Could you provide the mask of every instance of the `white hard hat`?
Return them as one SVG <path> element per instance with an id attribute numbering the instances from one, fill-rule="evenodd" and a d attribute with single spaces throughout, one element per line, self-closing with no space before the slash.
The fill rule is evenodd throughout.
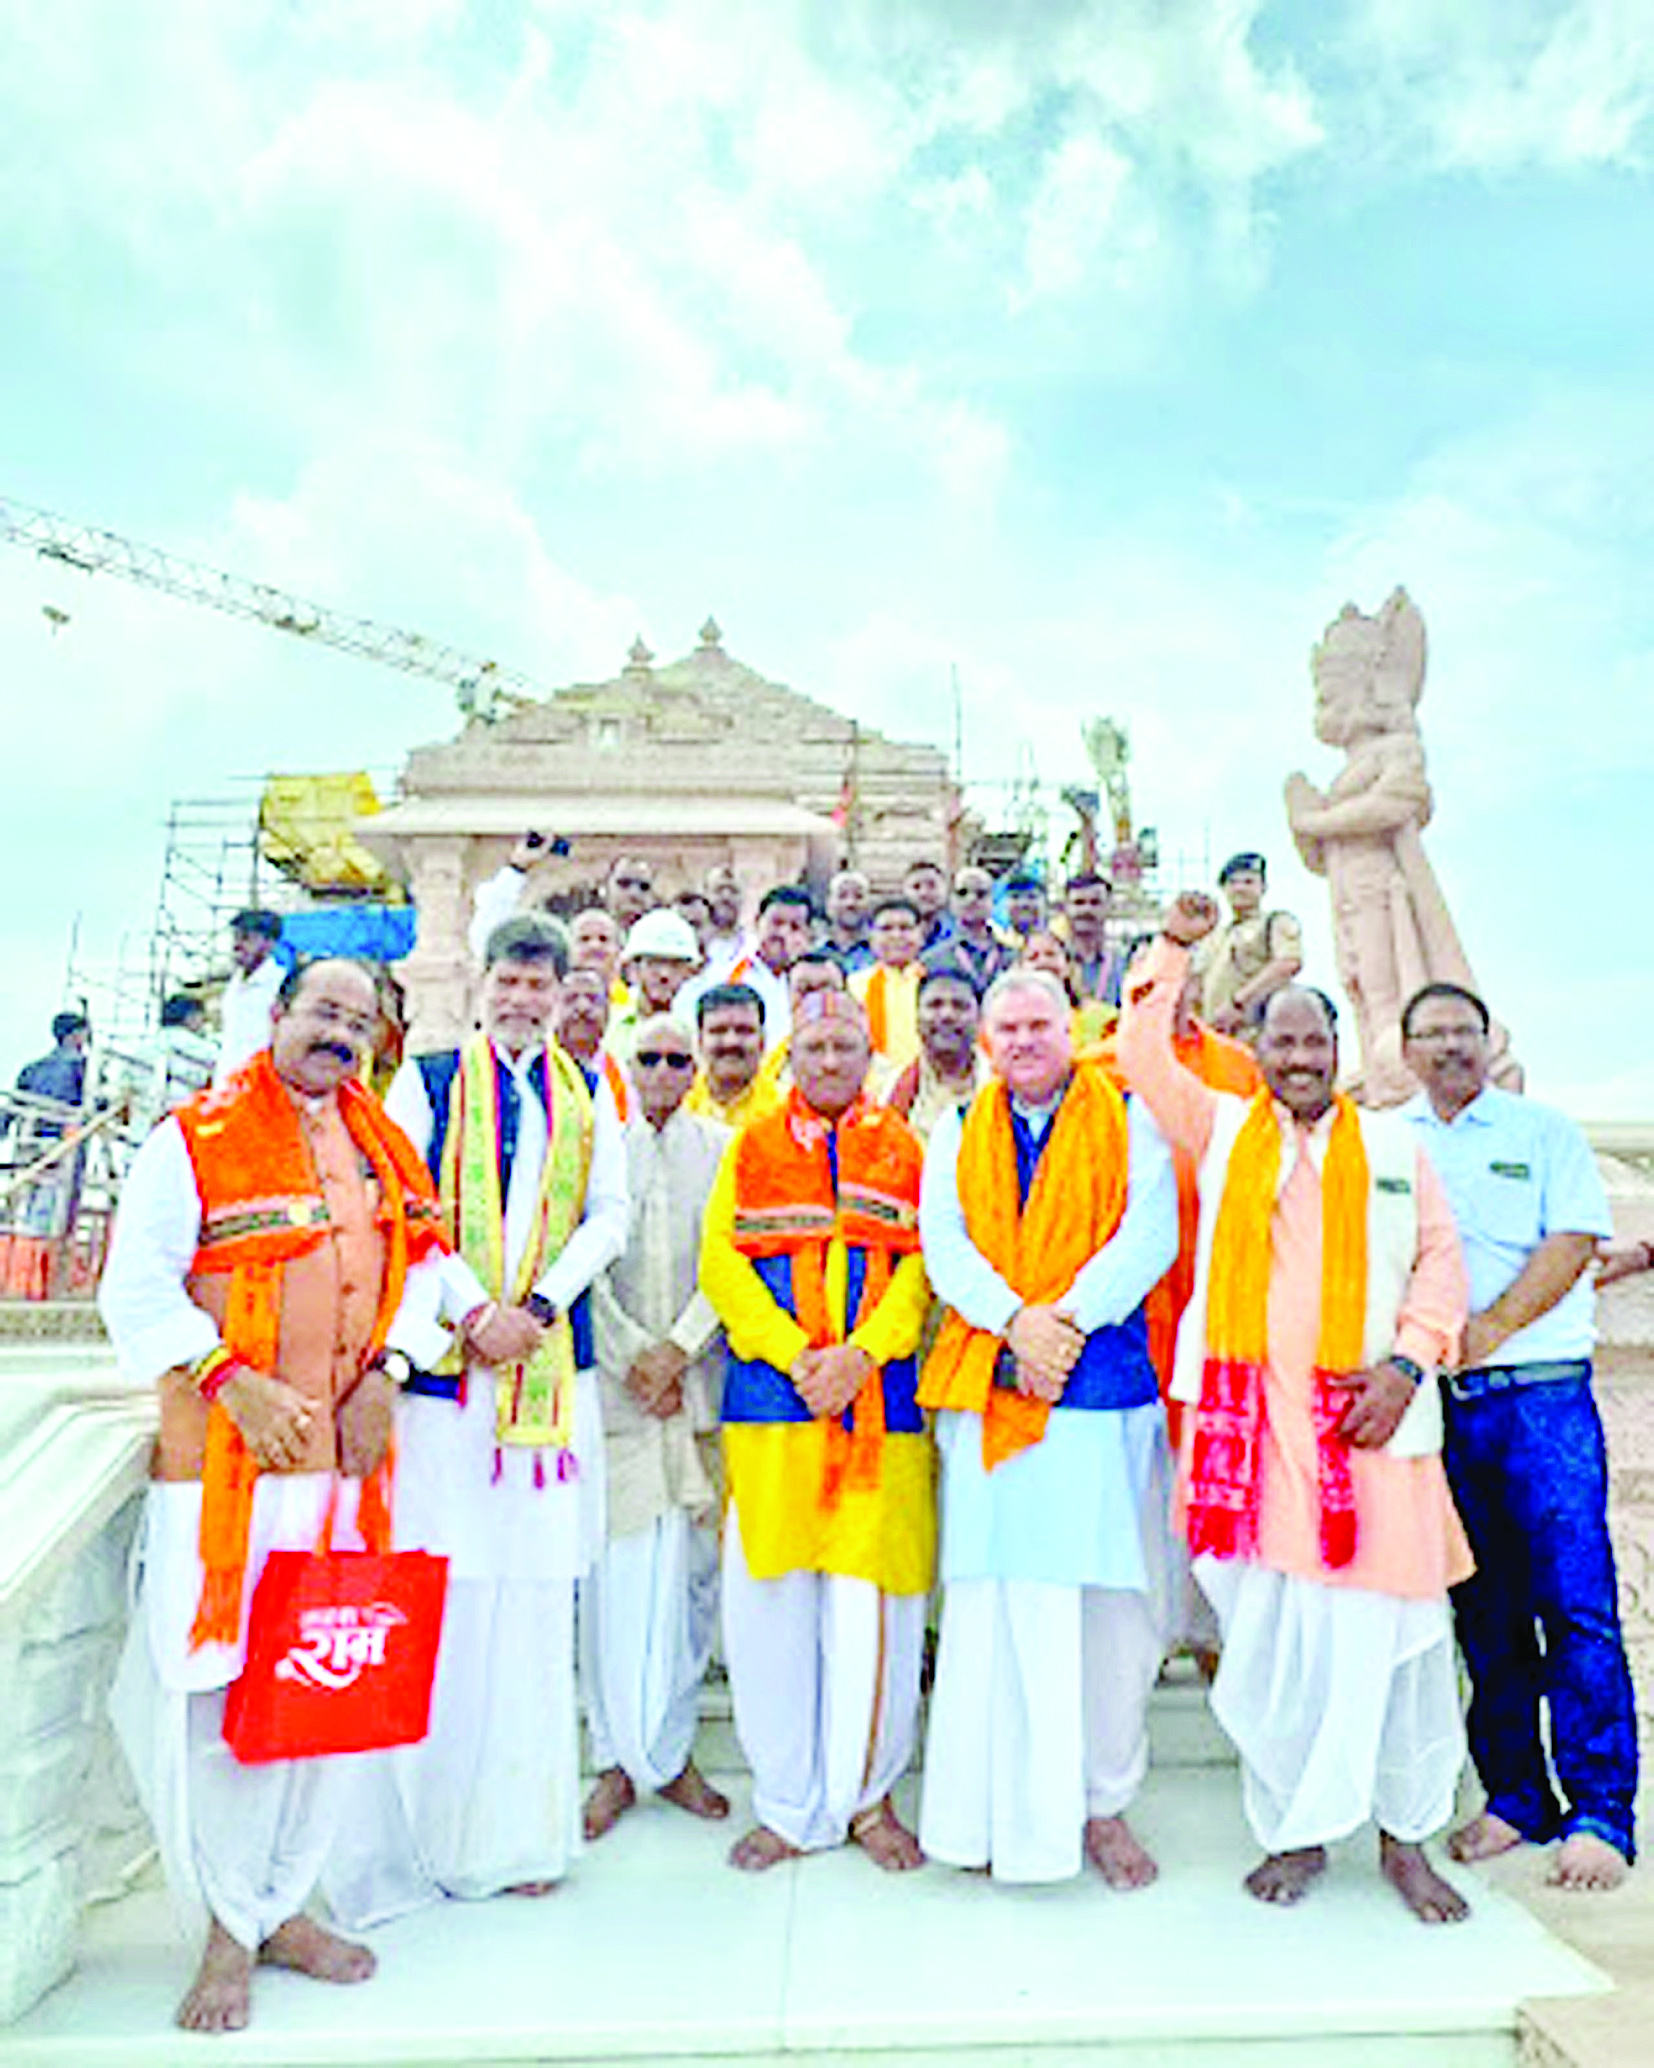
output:
<path id="1" fill-rule="evenodd" d="M 701 954 L 695 931 L 680 915 L 665 908 L 655 908 L 642 915 L 631 927 L 626 937 L 621 960 L 628 961 L 642 957 L 679 961 L 692 965 L 700 963 Z"/>

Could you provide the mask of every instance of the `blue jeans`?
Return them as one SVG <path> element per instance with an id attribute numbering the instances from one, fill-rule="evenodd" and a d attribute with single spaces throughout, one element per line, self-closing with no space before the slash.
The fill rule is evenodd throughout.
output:
<path id="1" fill-rule="evenodd" d="M 1616 1573 L 1607 1524 L 1607 1461 L 1587 1362 L 1561 1367 L 1510 1367 L 1453 1375 L 1444 1382 L 1446 1471 L 1477 1562 L 1477 1572 L 1453 1593 L 1457 1634 L 1473 1685 L 1468 1724 L 1470 1750 L 1493 1812 L 1534 1843 L 1578 1831 L 1592 1832 L 1632 1859 L 1638 1759 L 1633 1691 L 1618 1618 Z M 1549 1702 L 1550 1762 L 1541 1733 L 1540 1702 Z"/>

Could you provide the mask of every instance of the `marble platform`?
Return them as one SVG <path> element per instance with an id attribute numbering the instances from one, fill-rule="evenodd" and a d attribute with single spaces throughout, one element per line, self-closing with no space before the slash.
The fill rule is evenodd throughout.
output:
<path id="1" fill-rule="evenodd" d="M 341 1991 L 272 1972 L 257 1978 L 253 2029 L 214 2041 L 186 2039 L 169 2022 L 192 1963 L 160 1891 L 148 1888 L 89 1913 L 77 1972 L 0 2039 L 4 2068 L 133 2068 L 200 2059 L 229 2064 L 782 2060 L 894 2064 L 947 2059 L 970 2068 L 1058 2068 L 1093 2059 L 1128 2068 L 1267 2068 L 1393 2068 L 1426 2061 L 1480 2068 L 1515 2063 L 1518 2001 L 1596 1992 L 1607 1979 L 1499 1891 L 1455 1869 L 1476 1910 L 1464 1927 L 1428 1929 L 1415 1923 L 1375 1875 L 1370 1835 L 1337 1849 L 1327 1884 L 1298 1912 L 1266 1910 L 1237 1886 L 1253 1856 L 1231 1767 L 1189 1764 L 1152 1776 L 1138 1823 L 1166 1870 L 1151 1891 L 1119 1897 L 1093 1876 L 1052 1889 L 1012 1890 L 938 1868 L 887 1878 L 856 1852 L 822 1856 L 747 1878 L 723 1865 L 727 1834 L 652 1803 L 631 1814 L 549 1899 L 441 1906 L 374 1933 L 381 1971 L 369 1986 Z"/>

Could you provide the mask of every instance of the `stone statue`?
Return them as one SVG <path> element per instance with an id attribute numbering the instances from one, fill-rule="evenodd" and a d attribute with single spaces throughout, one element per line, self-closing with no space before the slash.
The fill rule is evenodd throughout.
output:
<path id="1" fill-rule="evenodd" d="M 1355 1014 L 1362 1066 L 1350 1089 L 1368 1106 L 1393 1106 L 1417 1089 L 1401 1058 L 1400 1012 L 1408 997 L 1427 981 L 1446 980 L 1476 991 L 1474 975 L 1419 837 L 1434 808 L 1416 716 L 1426 665 L 1425 621 L 1405 591 L 1397 587 L 1376 617 L 1367 617 L 1348 603 L 1311 654 L 1317 738 L 1345 750 L 1345 765 L 1325 792 L 1296 772 L 1285 783 L 1285 809 L 1304 865 L 1330 882 L 1338 972 Z M 1520 1089 L 1521 1075 L 1504 1029 L 1495 1022 L 1491 1074 L 1505 1088 Z"/>

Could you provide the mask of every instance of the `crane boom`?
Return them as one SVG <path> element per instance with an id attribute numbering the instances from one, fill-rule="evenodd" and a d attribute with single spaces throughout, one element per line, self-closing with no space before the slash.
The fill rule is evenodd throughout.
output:
<path id="1" fill-rule="evenodd" d="M 445 682 L 455 690 L 461 713 L 491 721 L 502 709 L 540 701 L 544 693 L 528 678 L 419 634 L 343 614 L 264 583 L 227 573 L 161 549 L 0 496 L 0 539 L 87 574 L 104 573 L 399 670 Z"/>

